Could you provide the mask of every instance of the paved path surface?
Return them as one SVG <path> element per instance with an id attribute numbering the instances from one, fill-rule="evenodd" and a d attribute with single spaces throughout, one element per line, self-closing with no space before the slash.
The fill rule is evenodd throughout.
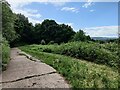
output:
<path id="1" fill-rule="evenodd" d="M 22 51 L 18 50 L 20 49 L 14 48 L 11 51 L 11 60 L 8 66 L 8 69 L 2 73 L 2 81 L 1 79 L 0 84 L 2 84 L 2 88 L 69 88 L 69 86 L 65 81 L 63 77 L 61 77 L 57 72 L 56 74 L 56 70 L 51 67 L 50 66 L 45 64 L 46 63 L 32 61 L 27 58 L 25 57 L 27 56 L 20 55 L 18 54 Z"/>

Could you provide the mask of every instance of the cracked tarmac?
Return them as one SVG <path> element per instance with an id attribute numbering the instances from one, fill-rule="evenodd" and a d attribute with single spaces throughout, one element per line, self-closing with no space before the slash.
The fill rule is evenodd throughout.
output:
<path id="1" fill-rule="evenodd" d="M 2 75 L 2 79 L 0 79 L 0 85 L 2 85 L 2 88 L 70 88 L 70 84 L 69 86 L 67 83 L 61 75 L 57 73 L 55 69 L 54 69 L 48 65 L 46 64 L 45 63 L 32 61 L 24 56 L 19 55 L 19 54 L 21 51 L 17 48 L 12 48 L 11 51 L 11 60 L 8 66 L 8 69 L 1 74 L 0 73 L 0 78 Z"/>

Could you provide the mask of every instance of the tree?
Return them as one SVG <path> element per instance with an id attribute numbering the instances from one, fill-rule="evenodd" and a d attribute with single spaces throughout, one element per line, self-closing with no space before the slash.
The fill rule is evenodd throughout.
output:
<path id="1" fill-rule="evenodd" d="M 28 43 L 33 43 L 34 41 L 34 37 L 33 36 L 34 32 L 34 28 L 32 24 L 33 23 L 29 23 L 28 18 L 27 19 L 24 15 L 20 14 L 15 15 L 17 16 L 17 18 L 15 22 L 15 28 L 14 26 L 16 33 L 17 31 L 17 35 L 18 33 L 19 39 L 18 38 L 17 42 L 22 42 L 20 41 Z"/>
<path id="2" fill-rule="evenodd" d="M 73 41 L 82 41 L 91 40 L 90 36 L 86 36 L 83 30 L 79 30 L 75 35 L 74 34 Z"/>
<path id="3" fill-rule="evenodd" d="M 61 27 L 58 29 L 60 29 L 56 34 L 56 38 L 57 40 L 55 41 L 59 41 L 56 43 L 60 43 L 58 42 L 62 43 L 62 42 L 66 43 L 70 40 L 71 40 L 75 33 L 71 27 L 72 26 L 64 25 L 66 24 L 62 24 L 58 26 Z"/>
<path id="4" fill-rule="evenodd" d="M 11 9 L 10 10 L 10 5 L 8 4 L 9 3 L 4 0 L 2 0 L 2 33 L 3 37 L 7 38 L 5 39 L 9 41 L 9 43 L 10 43 L 16 39 L 17 37 L 16 33 L 14 29 L 14 20 L 17 19 L 13 17 L 15 17 Z"/>
<path id="5" fill-rule="evenodd" d="M 48 43 L 53 40 L 54 42 L 54 36 L 56 32 L 58 24 L 53 20 L 49 20 L 47 19 L 43 21 L 41 25 L 41 33 L 42 31 L 41 35 L 41 39 L 43 39 L 47 42 L 45 43 Z"/>
<path id="6" fill-rule="evenodd" d="M 34 41 L 37 43 L 41 43 L 42 37 L 42 32 L 45 31 L 41 29 L 41 24 L 35 24 L 34 29 Z"/>
<path id="7" fill-rule="evenodd" d="M 71 27 L 67 25 L 63 24 L 60 25 L 55 22 L 54 20 L 49 20 L 48 19 L 44 20 L 41 24 L 36 24 L 35 27 L 36 36 L 36 40 L 38 40 L 38 42 L 42 40 L 43 38 L 46 42 L 47 43 L 51 42 L 49 41 L 54 41 L 55 43 L 59 43 L 59 44 L 63 42 L 68 42 L 72 37 L 75 33 Z"/>

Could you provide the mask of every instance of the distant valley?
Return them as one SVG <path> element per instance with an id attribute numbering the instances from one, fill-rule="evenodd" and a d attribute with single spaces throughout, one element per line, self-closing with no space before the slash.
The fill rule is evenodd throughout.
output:
<path id="1" fill-rule="evenodd" d="M 92 39 L 97 40 L 103 40 L 101 41 L 113 39 L 117 39 L 117 37 L 91 37 Z"/>

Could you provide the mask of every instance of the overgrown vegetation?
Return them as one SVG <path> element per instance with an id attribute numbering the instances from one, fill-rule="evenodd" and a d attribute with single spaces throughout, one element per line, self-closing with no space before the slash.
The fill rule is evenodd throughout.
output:
<path id="1" fill-rule="evenodd" d="M 118 88 L 118 82 L 119 78 L 118 80 L 119 75 L 117 71 L 118 70 L 114 70 L 104 65 L 98 65 L 90 62 L 84 61 L 80 59 L 77 59 L 66 56 L 54 54 L 42 52 L 37 50 L 33 50 L 36 49 L 37 45 L 35 46 L 26 46 L 20 47 L 20 49 L 28 53 L 41 60 L 47 64 L 53 67 L 54 68 L 67 79 L 74 89 L 77 88 L 95 88 L 93 89 L 98 88 Z"/>
<path id="2" fill-rule="evenodd" d="M 119 58 L 118 55 L 118 44 L 116 43 L 108 43 L 102 44 L 91 42 L 72 42 L 68 43 L 59 45 L 34 45 L 26 46 L 31 50 L 36 51 L 41 52 L 39 51 L 45 52 L 58 54 L 65 55 L 73 57 L 80 59 L 82 59 L 92 62 L 99 64 L 103 64 L 108 66 L 111 67 L 118 69 Z"/>
<path id="3" fill-rule="evenodd" d="M 53 67 L 69 81 L 73 88 L 117 88 L 118 86 L 118 73 L 117 71 L 119 63 L 119 57 L 118 49 L 119 45 L 116 43 L 120 38 L 115 40 L 107 41 L 97 41 L 93 40 L 82 31 L 84 30 L 80 30 L 77 32 L 74 31 L 71 26 L 63 24 L 59 24 L 54 20 L 45 19 L 41 24 L 39 23 L 34 26 L 33 25 L 33 24 L 29 22 L 28 18 L 21 14 L 17 14 L 13 13 L 10 7 L 9 3 L 4 0 L 1 0 L 0 3 L 2 2 L 2 34 L 4 38 L 2 42 L 0 42 L 2 46 L 2 53 L 0 53 L 2 56 L 2 66 L 4 71 L 6 68 L 6 66 L 9 62 L 10 58 L 10 49 L 9 44 L 11 47 L 29 44 L 35 44 L 33 45 L 29 45 L 21 47 L 22 50 L 26 52 L 31 54 L 37 58 L 50 65 Z M 40 45 L 35 45 L 37 44 L 42 44 Z"/>
<path id="4" fill-rule="evenodd" d="M 5 39 L 6 37 L 6 40 L 10 43 L 16 39 L 17 37 L 16 33 L 14 29 L 14 25 L 15 15 L 10 8 L 10 7 L 9 3 L 3 0 L 1 1 L 0 2 L 0 3 L 3 2 L 2 5 L 2 34 Z"/>
<path id="5" fill-rule="evenodd" d="M 14 15 L 11 9 L 10 10 L 10 6 L 6 1 L 2 0 L 0 1 L 0 5 L 2 6 L 2 11 L 1 15 L 2 13 L 2 18 L 0 22 L 2 22 L 0 25 L 0 29 L 1 27 L 2 31 L 0 31 L 0 43 L 1 49 L 0 56 L 3 56 L 1 58 L 2 60 L 0 64 L 2 65 L 0 65 L 2 68 L 2 70 L 5 70 L 7 66 L 8 62 L 9 64 L 10 56 L 10 50 L 9 43 L 16 39 L 17 38 L 16 33 L 14 29 L 14 19 L 15 21 Z M 2 28 L 1 26 L 2 24 Z M 0 69 L 1 71 L 1 67 Z"/>
<path id="6" fill-rule="evenodd" d="M 8 40 L 7 42 L 4 38 L 1 43 L 0 43 L 2 47 L 2 70 L 6 70 L 7 64 L 9 63 L 10 59 L 10 48 L 8 42 Z"/>

